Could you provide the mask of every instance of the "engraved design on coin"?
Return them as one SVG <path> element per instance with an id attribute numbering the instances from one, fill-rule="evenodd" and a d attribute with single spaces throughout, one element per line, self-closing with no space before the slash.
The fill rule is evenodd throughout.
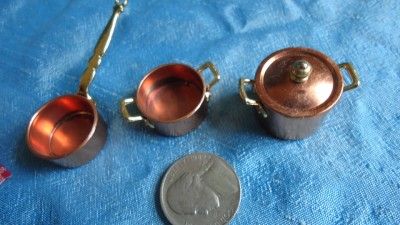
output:
<path id="1" fill-rule="evenodd" d="M 207 176 L 207 173 L 213 165 L 213 162 L 207 161 L 204 166 L 201 167 L 199 171 L 193 172 L 186 172 L 182 174 L 179 179 L 168 188 L 167 195 L 168 203 L 172 210 L 178 214 L 187 215 L 208 215 L 210 211 L 220 207 L 220 200 L 218 194 L 204 181 L 203 176 Z"/>
<path id="2" fill-rule="evenodd" d="M 163 212 L 172 225 L 218 225 L 227 224 L 234 216 L 239 206 L 240 200 L 240 185 L 239 180 L 233 169 L 221 158 L 215 155 L 208 153 L 194 153 L 177 160 L 168 170 L 162 179 L 160 190 L 160 201 Z"/>

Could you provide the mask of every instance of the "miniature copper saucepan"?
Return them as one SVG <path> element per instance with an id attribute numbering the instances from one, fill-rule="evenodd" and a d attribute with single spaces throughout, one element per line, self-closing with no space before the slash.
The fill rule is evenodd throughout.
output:
<path id="1" fill-rule="evenodd" d="M 171 64 L 163 65 L 149 72 L 142 80 L 139 86 L 135 97 L 124 99 L 121 102 L 121 111 L 124 118 L 131 122 L 144 121 L 146 125 L 156 130 L 163 135 L 172 136 L 178 136 L 186 134 L 197 127 L 205 117 L 207 112 L 207 106 L 210 96 L 210 90 L 220 79 L 219 73 L 215 67 L 211 62 L 207 62 L 197 70 L 187 65 L 181 64 Z M 210 84 L 206 84 L 201 74 L 208 68 L 211 71 L 214 77 Z M 140 112 L 140 115 L 133 116 L 129 112 L 127 108 L 131 104 L 135 104 Z"/>
<path id="2" fill-rule="evenodd" d="M 97 43 L 93 55 L 89 61 L 88 66 L 81 77 L 78 94 L 72 95 L 66 95 L 55 98 L 44 105 L 33 115 L 28 126 L 26 138 L 28 147 L 32 153 L 39 157 L 53 162 L 66 167 L 76 167 L 84 164 L 94 158 L 104 145 L 106 140 L 107 131 L 105 122 L 97 111 L 95 103 L 88 93 L 88 88 L 94 77 L 97 68 L 100 64 L 102 56 L 105 54 L 110 42 L 119 16 L 128 2 L 121 3 L 117 0 L 114 9 L 113 14 Z"/>
<path id="3" fill-rule="evenodd" d="M 257 70 L 255 80 L 245 79 L 240 79 L 239 90 L 241 98 L 247 105 L 254 106 L 263 124 L 270 134 L 283 139 L 302 139 L 312 134 L 320 125 L 328 111 L 336 104 L 341 96 L 342 92 L 351 90 L 359 86 L 359 76 L 351 63 L 345 63 L 337 65 L 334 61 L 322 53 L 312 49 L 306 48 L 288 48 L 275 52 L 262 61 Z M 245 88 L 247 84 L 253 85 L 258 99 L 252 99 L 247 94 Z M 344 86 L 344 80 L 340 69 L 346 69 L 351 78 L 351 84 Z"/>

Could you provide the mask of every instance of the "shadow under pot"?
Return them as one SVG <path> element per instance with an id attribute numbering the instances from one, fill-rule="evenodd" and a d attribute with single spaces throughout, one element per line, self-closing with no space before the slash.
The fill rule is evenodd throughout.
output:
<path id="1" fill-rule="evenodd" d="M 269 133 L 274 136 L 283 139 L 301 139 L 309 136 L 314 133 L 321 123 L 328 112 L 338 101 L 343 92 L 359 87 L 359 78 L 357 73 L 351 63 L 345 63 L 337 65 L 332 59 L 320 52 L 312 49 L 298 47 L 300 48 L 288 48 L 275 52 L 262 61 L 257 70 L 255 80 L 245 79 L 240 79 L 239 88 L 239 92 L 242 99 L 247 105 L 255 107 L 261 122 Z M 258 98 L 254 99 L 250 98 L 246 92 L 245 85 L 252 85 Z M 346 69 L 351 78 L 351 84 L 346 86 L 340 69 Z"/>
<path id="2" fill-rule="evenodd" d="M 219 72 L 211 62 L 207 62 L 197 70 L 187 65 L 181 64 L 169 64 L 163 65 L 149 72 L 142 80 L 137 90 L 135 98 L 122 99 L 120 106 L 123 117 L 130 122 L 144 121 L 147 126 L 153 128 L 161 134 L 168 136 L 180 136 L 186 134 L 199 126 L 207 114 L 208 102 L 211 94 L 210 89 L 220 80 Z M 210 69 L 213 75 L 213 80 L 207 85 L 201 75 L 206 69 Z M 132 104 L 136 104 L 141 115 L 132 116 L 127 107 Z"/>

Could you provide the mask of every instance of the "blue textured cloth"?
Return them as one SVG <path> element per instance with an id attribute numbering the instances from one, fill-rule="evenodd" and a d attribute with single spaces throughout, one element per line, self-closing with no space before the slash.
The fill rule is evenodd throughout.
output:
<path id="1" fill-rule="evenodd" d="M 80 1 L 0 0 L 0 164 L 4 164 L 13 173 L 13 177 L 0 185 L 0 224 L 162 224 L 167 222 L 160 209 L 158 191 L 163 173 L 175 160 L 191 152 L 200 151 L 212 152 L 226 159 L 235 169 L 241 180 L 242 196 L 240 209 L 231 224 L 398 224 L 400 220 L 400 63 L 400 3 L 394 0 L 284 0 L 280 1 L 252 0 L 213 1 L 209 0 L 132 0 L 120 19 L 113 39 L 90 91 L 109 127 L 107 142 L 102 152 L 87 165 L 74 169 L 64 169 L 32 156 L 27 149 L 24 135 L 29 119 L 42 104 L 55 97 L 76 91 L 80 76 L 85 67 L 97 40 L 111 14 L 113 0 Z M 241 102 L 238 93 L 238 79 L 242 77 L 253 78 L 258 64 L 270 53 L 289 46 L 305 46 L 320 50 L 339 63 L 349 61 L 356 65 L 362 80 L 361 88 L 344 93 L 339 103 L 330 113 L 316 134 L 302 141 L 282 141 L 267 136 L 255 117 L 253 110 Z M 140 124 L 128 124 L 121 118 L 117 103 L 121 98 L 131 96 L 143 76 L 151 69 L 161 64 L 172 62 L 183 62 L 197 67 L 207 60 L 212 60 L 221 72 L 221 82 L 214 88 L 208 116 L 199 128 L 186 136 L 175 138 L 163 137 Z"/>

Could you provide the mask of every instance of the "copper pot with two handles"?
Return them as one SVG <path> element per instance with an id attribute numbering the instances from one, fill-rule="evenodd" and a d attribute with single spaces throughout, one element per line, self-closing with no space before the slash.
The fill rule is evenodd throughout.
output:
<path id="1" fill-rule="evenodd" d="M 152 70 L 143 78 L 138 87 L 135 96 L 121 100 L 120 109 L 123 117 L 130 122 L 137 122 L 142 121 L 149 127 L 154 129 L 161 134 L 168 136 L 180 136 L 186 134 L 199 126 L 207 114 L 208 104 L 211 94 L 211 88 L 221 79 L 218 70 L 212 62 L 205 62 L 200 68 L 196 69 L 188 65 L 176 63 L 162 65 Z M 208 68 L 213 75 L 213 79 L 208 85 L 201 74 Z M 127 106 L 136 105 L 139 113 L 131 113 Z"/>
<path id="2" fill-rule="evenodd" d="M 271 54 L 260 63 L 256 73 L 255 80 L 245 79 L 240 79 L 239 90 L 241 98 L 246 104 L 255 108 L 264 126 L 271 135 L 283 139 L 301 139 L 309 136 L 314 133 L 321 123 L 326 115 L 336 104 L 341 97 L 342 93 L 358 87 L 360 82 L 358 74 L 351 63 L 344 63 L 337 65 L 334 61 L 324 54 L 313 49 L 298 47 L 283 49 Z M 259 99 L 253 99 L 247 96 L 245 85 L 252 85 L 258 98 Z M 351 78 L 351 84 L 345 85 L 341 69 L 346 70 Z"/>

